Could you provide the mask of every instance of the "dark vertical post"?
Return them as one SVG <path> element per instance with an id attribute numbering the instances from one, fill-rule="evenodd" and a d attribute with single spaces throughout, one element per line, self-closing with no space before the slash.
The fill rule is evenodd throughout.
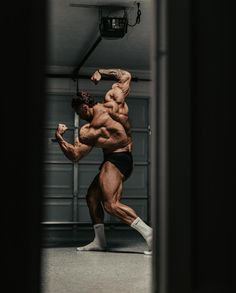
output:
<path id="1" fill-rule="evenodd" d="M 168 160 L 169 156 L 168 147 L 169 142 L 168 139 L 168 88 L 168 59 L 167 26 L 167 1 L 153 1 L 153 8 L 155 14 L 153 17 L 154 27 L 156 28 L 156 32 L 154 32 L 153 55 L 152 77 L 153 83 L 151 105 L 152 112 L 151 115 L 152 134 L 151 141 L 152 149 L 151 156 L 152 160 L 151 167 L 151 183 L 152 205 L 153 209 L 152 214 L 153 219 L 154 235 L 153 269 L 153 292 L 168 293 L 168 231 L 168 199 L 169 195 L 168 176 Z"/>
<path id="2" fill-rule="evenodd" d="M 191 107 L 190 98 L 190 16 L 189 1 L 185 0 L 180 1 L 166 0 L 160 0 L 156 2 L 156 20 L 155 27 L 157 28 L 156 35 L 156 87 L 155 85 L 156 93 L 153 98 L 157 100 L 155 105 L 157 118 L 156 119 L 157 126 L 156 131 L 156 146 L 157 152 L 154 164 L 156 167 L 157 173 L 155 201 L 156 214 L 155 219 L 155 252 L 153 257 L 154 273 L 154 293 L 174 293 L 178 292 L 185 293 L 189 293 L 191 289 L 191 225 L 190 221 L 191 217 L 191 177 L 190 154 L 190 138 L 191 120 L 190 113 Z"/>
<path id="3" fill-rule="evenodd" d="M 168 0 L 168 92 L 169 126 L 168 130 L 169 140 L 169 160 L 168 164 L 169 168 L 168 180 L 169 194 L 169 201 L 168 205 L 169 213 L 168 217 L 169 221 L 168 231 L 169 235 L 168 258 L 168 293 L 177 293 L 175 292 L 187 293 L 191 292 L 191 276 L 192 272 L 191 267 L 191 189 L 191 93 L 191 1 L 187 0 L 176 1 L 174 0 Z"/>
<path id="4" fill-rule="evenodd" d="M 235 49 L 232 44 L 235 34 L 235 15 L 232 1 L 215 1 L 193 0 L 192 36 L 193 65 L 192 76 L 192 98 L 193 102 L 192 109 L 192 130 L 193 178 L 192 182 L 193 208 L 193 286 L 194 292 L 236 292 L 235 271 L 235 206 L 232 201 L 236 194 L 235 177 L 235 127 L 236 123 L 235 108 L 235 56 Z"/>
<path id="5" fill-rule="evenodd" d="M 27 0 L 22 2 L 17 1 L 2 3 L 1 16 L 2 25 L 1 42 L 2 56 L 1 67 L 2 77 L 1 92 L 2 96 L 1 103 L 3 112 L 1 116 L 3 123 L 1 129 L 2 143 L 2 153 L 1 166 L 2 172 L 1 189 L 1 228 L 1 251 L 2 279 L 1 286 L 7 292 L 25 292 L 36 293 L 40 292 L 40 249 L 41 235 L 40 231 L 42 186 L 43 182 L 42 174 L 43 140 L 44 100 L 44 85 L 46 14 L 46 0 Z"/>

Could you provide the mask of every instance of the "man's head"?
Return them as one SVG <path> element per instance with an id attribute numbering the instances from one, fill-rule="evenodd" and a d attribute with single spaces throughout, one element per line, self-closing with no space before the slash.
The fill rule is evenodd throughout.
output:
<path id="1" fill-rule="evenodd" d="M 80 92 L 78 92 L 76 96 L 73 97 L 71 105 L 74 110 L 80 117 L 80 118 L 85 120 L 89 122 L 91 122 L 91 121 L 93 117 L 93 111 L 92 109 L 93 107 L 96 103 L 94 99 L 89 93 L 82 91 Z"/>

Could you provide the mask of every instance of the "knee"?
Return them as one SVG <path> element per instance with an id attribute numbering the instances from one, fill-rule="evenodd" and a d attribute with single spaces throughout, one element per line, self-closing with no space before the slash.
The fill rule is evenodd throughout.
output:
<path id="1" fill-rule="evenodd" d="M 110 201 L 106 201 L 102 203 L 104 204 L 103 205 L 106 212 L 110 214 L 114 214 L 117 210 L 119 207 L 119 203 L 117 202 Z"/>

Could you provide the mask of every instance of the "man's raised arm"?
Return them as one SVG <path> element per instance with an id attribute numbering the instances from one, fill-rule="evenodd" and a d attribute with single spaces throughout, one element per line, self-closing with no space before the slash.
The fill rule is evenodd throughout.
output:
<path id="1" fill-rule="evenodd" d="M 74 162 L 76 162 L 89 153 L 93 147 L 85 144 L 81 143 L 78 138 L 76 140 L 74 145 L 71 144 L 66 141 L 63 137 L 63 135 L 68 128 L 63 124 L 58 124 L 58 126 L 55 135 L 57 141 L 61 149 L 66 157 L 70 160 Z"/>
<path id="2" fill-rule="evenodd" d="M 124 82 L 128 80 L 129 79 L 131 79 L 131 75 L 128 71 L 120 69 L 99 69 L 95 72 L 97 72 L 102 76 L 111 76 L 115 78 L 117 80 L 121 82 Z"/>
<path id="3" fill-rule="evenodd" d="M 132 78 L 130 73 L 128 71 L 120 69 L 99 69 L 92 75 L 91 80 L 96 84 L 101 80 L 104 75 L 104 77 L 109 76 L 114 77 L 117 81 L 116 86 L 120 88 L 123 92 L 125 96 L 125 97 L 129 94 L 131 78 Z"/>

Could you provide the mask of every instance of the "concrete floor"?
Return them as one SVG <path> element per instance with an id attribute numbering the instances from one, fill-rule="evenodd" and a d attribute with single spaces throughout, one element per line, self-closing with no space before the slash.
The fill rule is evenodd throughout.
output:
<path id="1" fill-rule="evenodd" d="M 143 255 L 143 251 L 147 248 L 143 238 L 137 232 L 133 233 L 129 232 L 115 231 L 115 233 L 106 233 L 109 246 L 109 251 L 105 252 L 76 252 L 76 246 L 86 244 L 91 239 L 79 241 L 74 247 L 46 247 L 42 248 L 42 274 L 41 283 L 42 293 L 151 293 L 151 281 L 152 270 L 151 268 L 152 256 Z"/>

